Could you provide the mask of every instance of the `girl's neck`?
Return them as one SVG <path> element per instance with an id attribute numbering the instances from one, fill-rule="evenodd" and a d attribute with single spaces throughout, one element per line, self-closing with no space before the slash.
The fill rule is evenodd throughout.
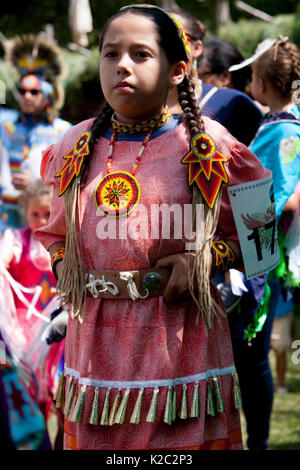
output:
<path id="1" fill-rule="evenodd" d="M 156 116 L 163 113 L 166 109 L 166 106 L 163 106 L 162 108 L 155 113 L 151 113 L 151 115 L 147 115 L 134 118 L 128 117 L 120 114 L 116 112 L 114 112 L 113 116 L 116 121 L 120 124 L 122 124 L 126 126 L 131 125 L 136 125 L 142 122 L 143 121 L 149 121 Z"/>
<path id="2" fill-rule="evenodd" d="M 289 98 L 279 98 L 277 97 L 269 101 L 268 105 L 269 107 L 269 113 L 272 114 L 285 111 L 292 105 L 292 100 Z"/>

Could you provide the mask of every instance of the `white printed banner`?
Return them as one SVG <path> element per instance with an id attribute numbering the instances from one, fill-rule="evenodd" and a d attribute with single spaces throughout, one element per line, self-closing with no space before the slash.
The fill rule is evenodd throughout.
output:
<path id="1" fill-rule="evenodd" d="M 272 174 L 262 179 L 229 187 L 227 187 L 240 243 L 244 264 L 247 280 L 263 274 L 273 269 L 279 264 L 280 258 L 280 253 L 278 243 L 278 236 L 276 219 L 273 182 Z"/>

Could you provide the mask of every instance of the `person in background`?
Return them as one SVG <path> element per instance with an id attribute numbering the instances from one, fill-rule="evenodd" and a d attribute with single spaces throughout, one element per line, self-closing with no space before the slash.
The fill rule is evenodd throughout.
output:
<path id="1" fill-rule="evenodd" d="M 49 254 L 35 237 L 33 231 L 46 225 L 49 219 L 52 193 L 52 188 L 43 184 L 40 179 L 29 183 L 23 193 L 23 205 L 28 227 L 13 230 L 7 229 L 0 240 L 0 261 L 1 271 L 0 278 L 1 282 L 0 293 L 1 301 L 0 305 L 1 325 L 11 351 L 18 357 L 25 360 L 35 376 L 38 386 L 38 403 L 47 423 L 52 415 L 58 420 L 58 424 L 62 424 L 59 414 L 53 407 L 53 398 L 59 377 L 60 369 L 64 354 L 64 340 L 60 342 L 53 342 L 50 347 L 40 341 L 45 322 L 57 309 L 57 303 L 54 298 L 56 294 L 56 280 L 52 272 Z M 28 317 L 28 308 L 19 292 L 15 287 L 15 281 L 24 289 L 42 288 L 34 307 L 38 312 L 44 316 L 45 320 L 33 313 Z M 24 291 L 24 296 L 30 304 L 33 300 L 34 293 Z M 4 267 L 11 277 L 10 283 L 3 284 L 4 279 L 9 280 L 10 278 L 5 276 Z M 8 294 L 8 289 L 13 294 L 11 310 L 9 306 L 9 301 L 12 297 Z M 52 307 L 48 313 L 51 303 Z"/>
<path id="2" fill-rule="evenodd" d="M 286 321 L 280 324 L 290 327 L 293 304 L 290 289 L 286 286 L 283 267 L 285 263 L 284 240 L 288 232 L 293 215 L 298 206 L 298 199 L 295 195 L 295 189 L 300 177 L 300 120 L 299 101 L 292 99 L 294 81 L 300 79 L 300 56 L 298 48 L 286 38 L 279 37 L 278 39 L 267 39 L 260 44 L 252 57 L 231 68 L 235 71 L 252 64 L 252 80 L 250 85 L 252 96 L 263 105 L 268 107 L 269 111 L 263 118 L 258 131 L 249 148 L 255 153 L 265 167 L 271 170 L 273 175 L 276 214 L 278 221 L 279 243 L 281 250 L 281 264 L 268 275 L 268 283 L 266 276 L 245 281 L 248 291 L 242 298 L 240 306 L 243 316 L 254 306 L 257 313 L 262 305 L 261 313 L 267 314 L 261 331 L 257 332 L 250 349 L 243 337 L 241 325 L 242 316 L 237 312 L 230 314 L 231 330 L 234 336 L 233 344 L 243 400 L 243 406 L 246 416 L 249 448 L 264 449 L 268 447 L 268 438 L 273 399 L 273 382 L 269 362 L 270 340 L 274 318 L 285 317 Z M 278 377 L 277 390 L 282 392 L 282 374 L 284 377 L 284 365 L 280 356 L 282 350 L 278 343 L 273 341 L 277 351 L 278 367 L 283 368 Z M 278 335 L 278 322 L 276 322 L 276 331 L 272 333 Z"/>
<path id="3" fill-rule="evenodd" d="M 198 65 L 203 53 L 203 48 L 204 28 L 199 26 L 199 21 L 187 12 L 180 9 L 168 9 L 167 11 L 175 17 L 182 25 L 186 32 L 191 50 L 191 58 L 188 64 L 188 70 L 192 78 L 195 89 L 203 115 L 205 115 L 219 122 L 237 139 L 248 146 L 255 135 L 258 128 L 262 114 L 260 110 L 249 96 L 243 92 L 232 88 L 221 88 L 205 83 L 199 76 L 196 64 Z M 180 114 L 182 111 L 178 103 L 178 98 L 176 94 L 176 90 L 172 89 L 169 94 L 168 103 L 170 109 L 173 114 Z M 245 116 L 247 116 L 247 123 L 245 126 Z"/>
<path id="4" fill-rule="evenodd" d="M 232 65 L 241 63 L 244 59 L 244 58 L 237 48 L 231 42 L 218 38 L 203 41 L 203 51 L 201 55 L 198 59 L 198 74 L 202 81 L 210 85 L 216 86 L 219 88 L 230 88 L 245 92 L 251 80 L 251 68 L 248 66 L 234 72 L 229 71 L 229 69 Z"/>
<path id="5" fill-rule="evenodd" d="M 19 228 L 24 225 L 23 213 L 18 201 L 20 194 L 30 182 L 40 177 L 39 171 L 41 159 L 41 151 L 50 144 L 56 142 L 71 125 L 58 117 L 58 112 L 64 102 L 64 97 L 61 82 L 64 70 L 61 53 L 58 47 L 39 36 L 24 35 L 9 40 L 6 45 L 6 62 L 17 70 L 20 78 L 18 88 L 19 95 L 18 110 L 9 120 L 2 119 L 0 130 L 0 140 L 1 146 L 0 155 L 1 233 L 7 227 Z"/>

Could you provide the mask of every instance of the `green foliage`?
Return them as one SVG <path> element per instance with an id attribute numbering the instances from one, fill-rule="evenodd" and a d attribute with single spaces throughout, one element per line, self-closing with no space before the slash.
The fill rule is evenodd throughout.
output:
<path id="1" fill-rule="evenodd" d="M 275 17 L 271 23 L 267 23 L 257 20 L 248 20 L 242 19 L 235 23 L 231 22 L 221 28 L 218 36 L 233 43 L 246 58 L 252 55 L 259 42 L 266 38 L 275 38 L 280 34 L 284 36 L 287 36 L 299 46 L 300 46 L 300 9 L 297 15 L 279 15 Z M 213 35 L 208 33 L 208 37 Z"/>

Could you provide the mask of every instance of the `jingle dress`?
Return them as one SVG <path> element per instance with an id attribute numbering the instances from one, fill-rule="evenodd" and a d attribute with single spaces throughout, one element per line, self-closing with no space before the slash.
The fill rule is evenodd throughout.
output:
<path id="1" fill-rule="evenodd" d="M 226 317 L 220 317 L 220 324 L 215 317 L 213 328 L 207 332 L 202 319 L 196 324 L 197 307 L 191 298 L 167 305 L 160 296 L 141 300 L 112 300 L 87 297 L 82 324 L 70 319 L 67 327 L 65 373 L 65 449 L 125 450 L 140 449 L 242 449 L 242 444 L 236 384 L 234 380 L 234 368 L 230 336 Z M 188 185 L 187 168 L 180 163 L 189 150 L 190 135 L 186 125 L 171 118 L 169 122 L 155 131 L 145 150 L 136 175 L 141 187 L 140 203 L 146 210 L 132 210 L 126 222 L 133 229 L 127 239 L 105 239 L 105 223 L 110 224 L 115 219 L 101 215 L 96 209 L 94 193 L 101 178 L 105 175 L 111 130 L 107 131 L 95 146 L 87 180 L 80 196 L 81 237 L 86 268 L 125 271 L 152 267 L 159 258 L 185 251 L 185 239 L 150 237 L 150 216 L 151 204 L 179 204 L 181 208 L 191 202 L 191 191 Z M 54 193 L 49 224 L 35 233 L 47 249 L 54 243 L 65 239 L 66 229 L 64 199 L 58 196 L 59 178 L 55 177 L 64 163 L 63 157 L 74 145 L 79 136 L 91 126 L 93 120 L 87 120 L 71 129 L 58 144 L 49 147 L 44 154 L 40 173 L 45 183 L 54 185 Z M 220 152 L 228 158 L 225 167 L 231 185 L 264 177 L 267 173 L 253 154 L 242 144 L 237 141 L 218 123 L 205 117 L 204 121 L 206 132 L 213 137 Z M 129 171 L 140 149 L 144 136 L 119 134 L 115 144 L 111 171 Z M 238 239 L 226 188 L 223 192 L 217 236 L 224 240 Z M 110 414 L 117 400 L 122 424 L 101 425 L 100 420 L 106 412 Z M 147 414 L 156 396 L 155 422 L 147 422 Z M 216 288 L 211 284 L 211 292 L 218 303 L 222 303 Z M 190 418 L 190 408 L 194 407 L 194 415 L 198 416 L 197 405 L 200 417 Z M 139 410 L 140 416 L 133 414 L 134 408 Z M 131 419 L 139 424 L 130 423 Z"/>

